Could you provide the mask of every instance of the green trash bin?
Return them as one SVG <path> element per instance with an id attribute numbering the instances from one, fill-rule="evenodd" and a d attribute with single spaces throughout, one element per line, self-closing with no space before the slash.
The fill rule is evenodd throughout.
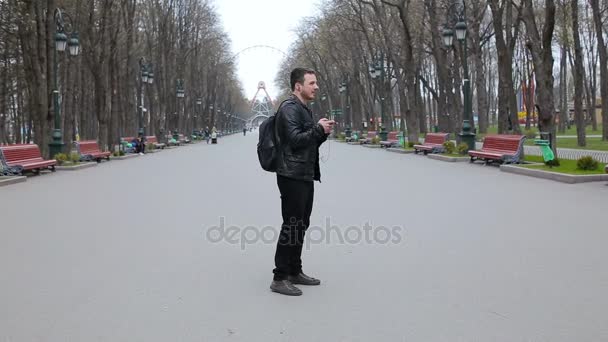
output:
<path id="1" fill-rule="evenodd" d="M 534 144 L 540 147 L 541 153 L 545 162 L 549 162 L 554 160 L 555 156 L 551 148 L 550 143 L 548 140 L 540 139 L 535 139 Z"/>
<path id="2" fill-rule="evenodd" d="M 380 141 L 387 141 L 388 137 L 388 132 L 387 132 L 385 127 L 381 127 L 380 132 L 378 134 Z"/>
<path id="3" fill-rule="evenodd" d="M 406 141 L 405 132 L 399 132 L 398 139 L 399 137 L 399 143 L 401 147 L 405 148 L 406 146 Z"/>

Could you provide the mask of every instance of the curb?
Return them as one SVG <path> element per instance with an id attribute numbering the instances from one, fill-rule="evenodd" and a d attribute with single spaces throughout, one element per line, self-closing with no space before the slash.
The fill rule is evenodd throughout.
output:
<path id="1" fill-rule="evenodd" d="M 0 176 L 0 187 L 6 186 L 19 183 L 23 183 L 26 182 L 27 178 L 26 176 Z"/>
<path id="2" fill-rule="evenodd" d="M 446 156 L 438 154 L 428 154 L 427 156 L 428 158 L 442 161 L 447 162 L 466 162 L 470 161 L 470 157 L 456 157 Z"/>
<path id="3" fill-rule="evenodd" d="M 511 165 L 500 165 L 500 171 L 504 172 L 527 176 L 538 178 L 546 179 L 569 184 L 574 184 L 590 182 L 595 182 L 608 181 L 608 174 L 580 175 L 572 175 L 540 170 L 529 169 Z"/>
<path id="4" fill-rule="evenodd" d="M 401 148 L 387 148 L 386 151 L 395 153 L 404 154 L 413 154 L 414 152 L 414 150 L 405 150 Z"/>
<path id="5" fill-rule="evenodd" d="M 78 165 L 70 166 L 55 166 L 56 171 L 74 171 L 88 168 L 92 167 L 95 167 L 99 164 L 96 162 L 86 162 L 88 163 L 83 163 Z"/>
<path id="6" fill-rule="evenodd" d="M 141 156 L 138 154 L 125 154 L 127 155 L 116 157 L 112 157 L 111 160 L 122 160 L 134 158 L 139 157 Z"/>
<path id="7" fill-rule="evenodd" d="M 380 148 L 383 146 L 379 145 L 365 144 L 364 144 L 361 146 L 368 148 Z"/>

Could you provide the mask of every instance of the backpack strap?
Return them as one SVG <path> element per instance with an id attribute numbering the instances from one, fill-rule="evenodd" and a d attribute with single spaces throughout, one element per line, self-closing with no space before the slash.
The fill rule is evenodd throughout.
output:
<path id="1" fill-rule="evenodd" d="M 291 101 L 291 99 L 287 99 L 283 101 L 282 101 L 278 108 L 276 114 L 275 112 L 275 117 L 274 134 L 277 147 L 278 146 L 280 142 L 279 136 L 278 133 L 278 115 L 280 114 L 282 106 L 287 102 Z"/>

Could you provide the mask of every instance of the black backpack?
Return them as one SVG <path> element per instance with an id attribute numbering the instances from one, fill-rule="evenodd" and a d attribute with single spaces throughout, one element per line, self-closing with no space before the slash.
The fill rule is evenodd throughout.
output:
<path id="1" fill-rule="evenodd" d="M 276 124 L 276 118 L 280 111 L 282 106 L 287 100 L 282 102 L 275 114 L 263 121 L 259 128 L 259 139 L 257 147 L 258 158 L 261 166 L 265 171 L 272 172 L 276 172 L 276 167 L 278 150 L 277 148 L 279 143 L 277 138 L 278 134 Z"/>

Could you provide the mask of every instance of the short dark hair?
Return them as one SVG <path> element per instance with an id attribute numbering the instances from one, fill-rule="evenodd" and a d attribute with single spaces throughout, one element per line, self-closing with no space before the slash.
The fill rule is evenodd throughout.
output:
<path id="1" fill-rule="evenodd" d="M 296 83 L 300 83 L 302 84 L 304 83 L 304 79 L 306 74 L 315 74 L 315 71 L 311 69 L 307 68 L 296 68 L 291 72 L 290 79 L 291 90 L 294 91 Z"/>

